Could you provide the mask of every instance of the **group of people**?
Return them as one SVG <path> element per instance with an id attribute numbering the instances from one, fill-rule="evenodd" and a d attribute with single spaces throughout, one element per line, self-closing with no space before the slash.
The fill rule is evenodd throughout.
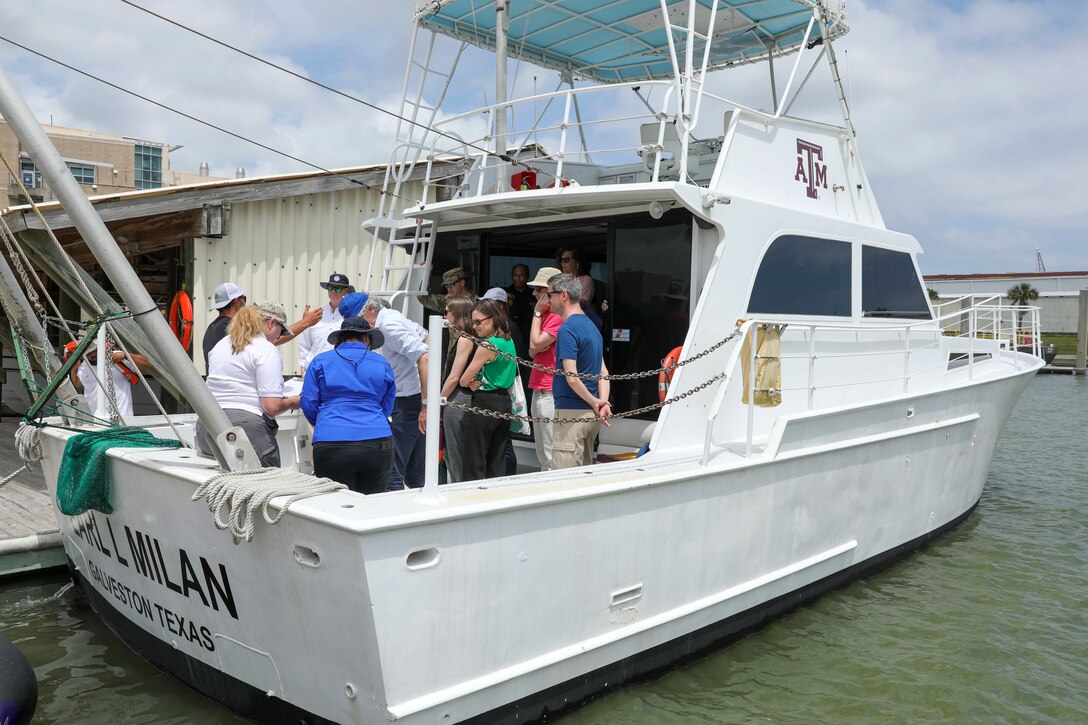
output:
<path id="1" fill-rule="evenodd" d="M 215 302 L 225 324 L 208 326 L 203 344 L 207 355 L 207 385 L 234 425 L 244 428 L 263 466 L 279 466 L 276 414 L 299 408 L 313 427 L 313 460 L 315 475 L 332 478 L 366 494 L 423 485 L 425 413 L 420 393 L 426 377 L 427 339 L 425 330 L 378 300 L 356 291 L 346 276 L 335 272 L 320 286 L 328 292 L 328 302 L 317 310 L 306 309 L 301 320 L 289 326 L 283 306 L 275 302 L 246 303 L 244 292 L 229 282 L 216 289 Z M 298 339 L 298 366 L 304 377 L 300 394 L 284 395 L 283 360 L 275 346 L 292 337 Z M 212 444 L 202 426 L 198 426 L 197 442 L 202 451 L 211 452 Z"/>
<path id="2" fill-rule="evenodd" d="M 279 466 L 276 415 L 299 408 L 312 426 L 314 474 L 336 480 L 363 494 L 423 486 L 427 402 L 425 396 L 430 339 L 425 329 L 389 307 L 387 302 L 356 291 L 344 274 L 335 273 L 320 286 L 328 292 L 328 302 L 319 309 L 306 308 L 300 321 L 289 325 L 283 305 L 268 301 L 249 304 L 242 289 L 226 282 L 215 291 L 214 304 L 220 315 L 208 328 L 203 341 L 208 386 L 233 424 L 245 430 L 263 466 Z M 513 389 L 521 387 L 518 357 L 568 373 L 556 375 L 534 368 L 526 377 L 533 416 L 567 421 L 534 425 L 536 450 L 542 471 L 590 464 L 601 419 L 611 415 L 608 381 L 595 376 L 607 375 L 599 326 L 584 311 L 587 285 L 569 259 L 557 258 L 572 271 L 542 266 L 530 282 L 527 265 L 514 267 L 511 288 L 492 288 L 477 298 L 459 267 L 443 274 L 444 294 L 442 308 L 451 332 L 442 377 L 442 396 L 448 403 L 442 415 L 443 456 L 449 482 L 483 479 L 511 473 L 511 421 L 487 413 L 510 413 Z M 298 364 L 304 378 L 299 395 L 285 395 L 283 360 L 276 346 L 292 339 L 298 341 Z M 206 453 L 213 449 L 206 430 L 198 425 L 197 446 Z"/>
<path id="3" fill-rule="evenodd" d="M 442 393 L 449 403 L 443 413 L 446 467 L 451 482 L 498 476 L 510 472 L 504 451 L 510 450 L 510 426 L 506 420 L 464 410 L 468 406 L 498 413 L 510 412 L 511 398 L 507 391 L 519 373 L 517 363 L 510 359 L 514 354 L 549 369 L 559 369 L 571 375 L 555 375 L 534 366 L 525 378 L 531 397 L 530 412 L 535 419 L 534 442 L 541 471 L 592 464 L 594 439 L 612 411 L 608 402 L 609 382 L 596 377 L 608 374 L 603 357 L 603 339 L 598 325 L 585 313 L 583 291 L 587 283 L 576 274 L 577 268 L 562 250 L 559 259 L 571 271 L 565 272 L 555 267 L 541 267 L 530 282 L 527 265 L 514 265 L 510 289 L 492 288 L 475 302 L 467 293 L 463 270 L 455 267 L 442 278 L 448 291 L 444 311 L 450 329 L 454 331 L 446 357 Z M 524 354 L 518 348 L 518 336 L 525 338 Z M 521 306 L 518 298 L 533 301 Z M 527 335 L 521 333 L 528 319 Z M 486 348 L 476 341 L 487 340 Z"/>

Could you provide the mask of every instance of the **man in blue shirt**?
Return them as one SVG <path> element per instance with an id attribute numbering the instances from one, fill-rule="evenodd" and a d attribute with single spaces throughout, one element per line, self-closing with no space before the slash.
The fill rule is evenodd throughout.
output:
<path id="1" fill-rule="evenodd" d="M 424 485 L 425 457 L 426 401 L 422 399 L 422 392 L 425 388 L 427 377 L 428 346 L 426 337 L 420 337 L 420 327 L 395 310 L 385 308 L 380 298 L 370 297 L 359 315 L 384 334 L 384 344 L 380 352 L 390 364 L 395 377 L 396 397 L 391 421 L 394 449 L 394 465 L 389 484 L 389 491 L 402 490 L 406 486 L 410 488 L 420 488 Z"/>
<path id="2" fill-rule="evenodd" d="M 613 413 L 609 402 L 610 384 L 608 380 L 586 379 L 556 375 L 552 387 L 556 418 L 564 419 L 579 418 L 578 422 L 554 424 L 553 468 L 557 469 L 589 465 L 593 463 L 593 443 L 599 431 L 600 424 L 611 427 L 606 418 Z M 556 339 L 556 363 L 563 371 L 594 375 L 609 375 L 603 359 L 603 338 L 594 323 L 585 315 L 581 306 L 581 284 L 575 276 L 563 273 L 549 279 L 547 295 L 552 312 L 561 316 L 564 320 Z"/>

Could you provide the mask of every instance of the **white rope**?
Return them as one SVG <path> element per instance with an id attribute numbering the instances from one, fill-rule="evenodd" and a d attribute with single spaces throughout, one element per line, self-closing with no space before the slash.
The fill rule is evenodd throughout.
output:
<path id="1" fill-rule="evenodd" d="M 23 466 L 7 476 L 0 481 L 0 489 L 22 473 L 30 470 L 30 464 L 41 460 L 43 456 L 40 440 L 41 432 L 40 428 L 21 422 L 15 433 L 16 448 L 20 457 L 24 462 Z"/>
<path id="2" fill-rule="evenodd" d="M 41 428 L 21 422 L 15 433 L 16 447 L 18 454 L 23 461 L 28 464 L 42 460 L 43 455 L 41 444 Z"/>
<path id="3" fill-rule="evenodd" d="M 262 468 L 258 469 L 217 474 L 199 486 L 192 496 L 194 502 L 206 497 L 216 527 L 221 530 L 229 529 L 235 544 L 252 539 L 257 509 L 269 525 L 275 525 L 284 515 L 291 504 L 300 499 L 341 490 L 348 487 L 327 478 L 316 478 L 309 475 L 277 468 Z M 269 516 L 269 504 L 272 499 L 281 496 L 290 496 L 274 518 Z M 226 520 L 223 519 L 223 508 L 227 507 Z"/>

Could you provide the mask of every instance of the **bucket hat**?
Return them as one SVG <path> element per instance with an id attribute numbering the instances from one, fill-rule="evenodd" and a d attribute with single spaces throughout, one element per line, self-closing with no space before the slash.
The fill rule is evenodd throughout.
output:
<path id="1" fill-rule="evenodd" d="M 533 287 L 547 287 L 549 279 L 561 273 L 560 269 L 553 267 L 547 266 L 539 269 L 534 279 L 529 282 L 528 286 Z"/>
<path id="2" fill-rule="evenodd" d="M 328 335 L 327 341 L 334 346 L 338 344 L 343 333 L 364 333 L 370 336 L 369 348 L 374 349 L 381 348 L 384 344 L 384 334 L 377 328 L 372 327 L 365 318 L 355 316 L 345 319 L 341 324 L 340 329 L 335 330 Z"/>

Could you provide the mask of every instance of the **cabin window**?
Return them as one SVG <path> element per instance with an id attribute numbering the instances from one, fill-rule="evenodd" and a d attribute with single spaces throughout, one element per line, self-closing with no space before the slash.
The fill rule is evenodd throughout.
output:
<path id="1" fill-rule="evenodd" d="M 756 276 L 748 307 L 748 314 L 780 314 L 834 316 L 851 316 L 851 244 L 847 242 L 792 235 L 779 237 L 771 244 L 763 258 Z"/>
<path id="2" fill-rule="evenodd" d="M 931 313 L 927 295 L 919 281 L 911 254 L 869 246 L 862 246 L 862 314 L 867 317 L 930 319 Z"/>

